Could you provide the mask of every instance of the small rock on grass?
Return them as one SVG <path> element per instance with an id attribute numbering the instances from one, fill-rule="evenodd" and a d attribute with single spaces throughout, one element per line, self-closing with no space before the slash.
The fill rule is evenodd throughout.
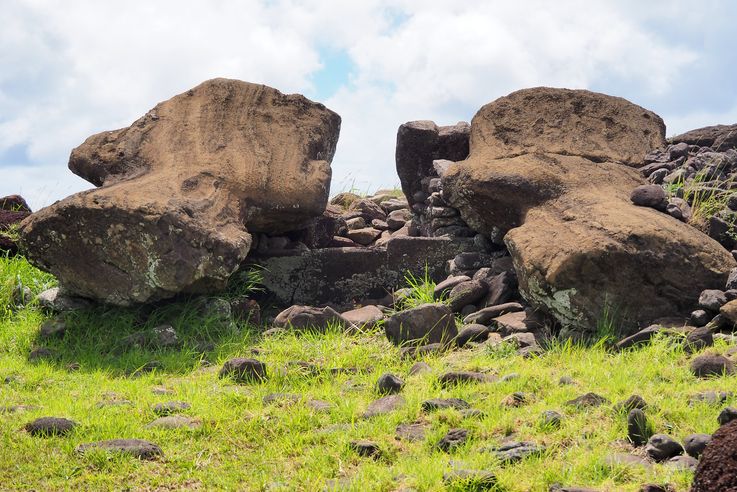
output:
<path id="1" fill-rule="evenodd" d="M 426 412 L 450 408 L 458 410 L 462 410 L 470 408 L 470 404 L 464 400 L 457 398 L 434 398 L 422 402 L 421 406 L 422 410 Z"/>
<path id="2" fill-rule="evenodd" d="M 470 342 L 483 342 L 488 338 L 490 331 L 487 326 L 480 324 L 471 324 L 463 327 L 455 339 L 455 343 L 460 349 Z"/>
<path id="3" fill-rule="evenodd" d="M 235 358 L 225 362 L 219 373 L 219 378 L 230 378 L 239 383 L 245 383 L 260 382 L 266 379 L 266 366 L 264 363 L 252 358 Z"/>
<path id="4" fill-rule="evenodd" d="M 544 428 L 552 429 L 556 429 L 560 427 L 562 422 L 563 416 L 559 412 L 551 410 L 547 410 L 542 413 L 540 419 L 540 425 Z"/>
<path id="5" fill-rule="evenodd" d="M 24 428 L 30 435 L 42 437 L 63 436 L 71 432 L 78 424 L 71 420 L 65 418 L 55 417 L 40 417 L 26 424 Z"/>
<path id="6" fill-rule="evenodd" d="M 737 420 L 737 408 L 731 407 L 725 407 L 720 413 L 717 418 L 719 425 L 724 425 L 734 420 Z"/>
<path id="7" fill-rule="evenodd" d="M 449 387 L 460 384 L 469 383 L 476 383 L 491 382 L 497 380 L 494 376 L 478 372 L 468 371 L 453 371 L 443 374 L 438 381 L 442 387 Z"/>
<path id="8" fill-rule="evenodd" d="M 365 440 L 354 440 L 349 443 L 350 448 L 354 451 L 359 455 L 365 457 L 369 457 L 376 458 L 380 457 L 381 453 L 381 449 L 379 445 L 373 441 Z"/>
<path id="9" fill-rule="evenodd" d="M 680 455 L 682 456 L 676 456 L 670 459 L 666 462 L 666 466 L 678 470 L 682 470 L 695 471 L 698 464 L 698 460 L 690 456 Z"/>
<path id="10" fill-rule="evenodd" d="M 650 437 L 645 448 L 646 454 L 652 459 L 659 462 L 665 461 L 675 456 L 683 454 L 684 450 L 680 443 L 679 443 L 669 436 L 662 434 L 656 434 Z"/>
<path id="11" fill-rule="evenodd" d="M 708 444 L 712 441 L 712 437 L 710 434 L 692 434 L 684 438 L 684 448 L 687 454 L 695 458 L 699 458 Z"/>
<path id="12" fill-rule="evenodd" d="M 202 423 L 200 419 L 187 417 L 180 415 L 172 415 L 158 418 L 147 425 L 146 428 L 174 429 L 183 428 L 195 429 L 201 427 Z"/>
<path id="13" fill-rule="evenodd" d="M 449 430 L 440 440 L 436 446 L 441 450 L 447 452 L 449 452 L 465 443 L 468 438 L 468 429 L 455 428 Z"/>
<path id="14" fill-rule="evenodd" d="M 165 416 L 181 412 L 190 409 L 191 407 L 190 403 L 179 401 L 169 401 L 171 402 L 157 403 L 153 408 L 154 413 L 160 416 Z"/>
<path id="15" fill-rule="evenodd" d="M 597 407 L 603 404 L 609 403 L 609 400 L 593 392 L 590 392 L 568 401 L 567 400 L 566 405 L 573 406 L 581 408 L 590 407 Z"/>
<path id="16" fill-rule="evenodd" d="M 404 381 L 398 377 L 393 374 L 389 373 L 385 373 L 379 377 L 376 386 L 377 391 L 379 394 L 386 395 L 399 393 L 402 389 L 404 385 Z"/>
<path id="17" fill-rule="evenodd" d="M 697 377 L 703 378 L 712 377 L 716 377 L 724 375 L 730 375 L 734 374 L 734 363 L 729 359 L 721 355 L 713 354 L 703 354 L 692 359 L 690 366 L 691 372 Z"/>
<path id="18" fill-rule="evenodd" d="M 392 411 L 396 410 L 405 404 L 405 401 L 403 397 L 399 395 L 390 395 L 371 402 L 363 415 L 364 418 L 368 418 L 392 412 Z"/>
<path id="19" fill-rule="evenodd" d="M 399 424 L 395 430 L 395 435 L 396 439 L 408 441 L 412 442 L 417 441 L 424 441 L 426 432 L 428 426 L 426 424 L 416 423 L 410 423 L 408 424 Z"/>
<path id="20" fill-rule="evenodd" d="M 409 376 L 426 373 L 433 371 L 430 365 L 425 362 L 419 361 L 414 364 L 409 370 Z"/>
<path id="21" fill-rule="evenodd" d="M 627 419 L 628 439 L 636 446 L 641 446 L 647 443 L 653 433 L 652 428 L 644 412 L 639 408 L 633 408 L 628 414 Z"/>
<path id="22" fill-rule="evenodd" d="M 78 453 L 83 454 L 89 450 L 97 449 L 110 452 L 117 452 L 133 456 L 140 459 L 153 459 L 164 454 L 159 446 L 146 440 L 138 439 L 112 439 L 82 444 L 76 447 L 75 450 Z"/>
<path id="23" fill-rule="evenodd" d="M 495 474 L 488 471 L 478 470 L 456 469 L 443 475 L 444 482 L 449 486 L 454 487 L 461 487 L 462 490 L 475 490 L 473 491 L 495 490 L 497 486 L 497 478 Z"/>
<path id="24" fill-rule="evenodd" d="M 483 451 L 492 453 L 500 462 L 503 465 L 516 463 L 528 457 L 541 454 L 545 451 L 545 447 L 532 442 L 524 441 L 519 442 L 515 441 L 495 447 L 483 449 Z"/>
<path id="25" fill-rule="evenodd" d="M 616 412 L 629 412 L 634 409 L 645 410 L 648 406 L 646 401 L 639 395 L 635 394 L 623 401 L 618 403 L 613 407 Z"/>

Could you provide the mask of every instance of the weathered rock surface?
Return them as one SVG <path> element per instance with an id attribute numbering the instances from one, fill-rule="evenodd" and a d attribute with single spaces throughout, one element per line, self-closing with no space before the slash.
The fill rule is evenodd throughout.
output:
<path id="1" fill-rule="evenodd" d="M 693 228 L 655 210 L 633 205 L 630 201 L 631 190 L 647 182 L 635 169 L 650 149 L 664 146 L 664 124 L 657 115 L 625 100 L 586 91 L 538 88 L 519 91 L 484 106 L 472 120 L 470 157 L 449 167 L 442 179 L 445 200 L 460 211 L 463 219 L 475 230 L 491 237 L 508 230 L 504 240 L 514 259 L 521 294 L 536 307 L 542 307 L 575 332 L 585 332 L 595 325 L 607 306 L 618 306 L 624 327 L 633 330 L 638 322 L 688 312 L 701 290 L 723 285 L 736 261 L 721 246 Z"/>
<path id="2" fill-rule="evenodd" d="M 25 200 L 20 195 L 11 195 L 0 198 L 0 254 L 7 253 L 10 255 L 14 255 L 18 253 L 18 247 L 15 229 L 20 223 L 20 222 L 31 214 L 31 210 Z"/>
<path id="3" fill-rule="evenodd" d="M 311 219 L 321 215 L 327 203 L 331 173 L 330 165 L 339 132 L 340 116 L 300 95 L 287 95 L 268 87 L 235 80 L 213 79 L 160 104 L 127 128 L 93 135 L 71 153 L 69 169 L 100 188 L 75 194 L 30 216 L 22 225 L 22 240 L 34 264 L 54 274 L 69 293 L 121 306 L 167 298 L 181 292 L 199 293 L 221 288 L 249 252 L 252 231 L 282 232 L 306 226 Z"/>
<path id="4" fill-rule="evenodd" d="M 704 147 L 708 147 L 717 152 L 722 152 L 732 148 L 737 148 L 737 124 L 731 125 L 717 125 L 691 130 L 685 133 L 672 137 L 669 141 L 676 144 L 683 143 L 690 145 L 696 145 Z"/>
<path id="5" fill-rule="evenodd" d="M 453 314 L 446 304 L 436 304 L 426 304 L 404 311 L 398 312 L 386 320 L 384 325 L 386 336 L 393 344 L 401 346 L 440 343 L 448 343 L 458 335 Z"/>
<path id="6" fill-rule="evenodd" d="M 325 307 L 321 308 L 309 306 L 293 305 L 278 314 L 273 322 L 276 327 L 289 328 L 297 330 L 306 330 L 310 329 L 321 332 L 324 332 L 331 327 L 344 327 L 350 324 L 346 319 L 330 307 Z"/>
<path id="7" fill-rule="evenodd" d="M 737 490 L 737 420 L 721 427 L 715 432 L 711 441 L 702 452 L 699 463 L 694 476 L 691 491 L 696 492 L 729 491 Z"/>
<path id="8" fill-rule="evenodd" d="M 432 176 L 439 176 L 433 166 L 433 161 L 439 159 L 447 159 L 453 161 L 465 159 L 468 155 L 470 126 L 463 121 L 453 126 L 438 127 L 433 121 L 411 121 L 400 126 L 397 133 L 396 158 L 396 169 L 402 185 L 402 189 L 411 207 L 417 200 L 415 194 L 422 191 L 422 179 Z"/>

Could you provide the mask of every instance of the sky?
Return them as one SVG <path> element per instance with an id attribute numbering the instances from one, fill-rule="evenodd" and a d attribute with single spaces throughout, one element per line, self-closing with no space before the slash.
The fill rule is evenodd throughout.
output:
<path id="1" fill-rule="evenodd" d="M 737 123 L 737 53 L 734 40 L 737 2 L 731 0 L 673 1 L 611 0 L 502 1 L 490 0 L 128 0 L 121 2 L 86 0 L 0 0 L 0 196 L 19 193 L 36 209 L 92 186 L 66 169 L 70 151 L 94 133 L 127 126 L 158 103 L 211 78 L 226 77 L 269 85 L 287 93 L 301 93 L 342 115 L 341 134 L 333 164 L 332 194 L 350 190 L 369 192 L 399 185 L 395 170 L 394 153 L 397 127 L 406 121 L 428 119 L 442 125 L 470 120 L 481 106 L 520 88 L 545 86 L 588 89 L 622 97 L 656 112 L 666 121 L 668 137 L 704 125 Z"/>

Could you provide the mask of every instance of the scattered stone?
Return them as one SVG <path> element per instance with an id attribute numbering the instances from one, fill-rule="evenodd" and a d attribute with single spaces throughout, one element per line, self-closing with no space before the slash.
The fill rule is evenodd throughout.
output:
<path id="1" fill-rule="evenodd" d="M 464 324 L 477 324 L 488 325 L 493 319 L 509 313 L 524 311 L 524 306 L 517 302 L 509 302 L 503 304 L 493 305 L 479 310 L 467 316 L 463 320 Z"/>
<path id="2" fill-rule="evenodd" d="M 651 325 L 633 334 L 622 339 L 615 344 L 615 348 L 619 350 L 623 350 L 640 344 L 648 342 L 657 334 L 664 330 L 660 325 Z"/>
<path id="3" fill-rule="evenodd" d="M 51 359 L 55 357 L 54 353 L 51 349 L 44 347 L 39 347 L 32 350 L 29 354 L 28 358 L 29 362 L 37 362 L 46 359 Z"/>
<path id="4" fill-rule="evenodd" d="M 71 296 L 61 291 L 59 287 L 53 287 L 40 293 L 36 298 L 40 306 L 48 311 L 57 312 L 65 312 L 88 308 L 92 306 L 92 302 L 87 299 Z"/>
<path id="5" fill-rule="evenodd" d="M 593 392 L 589 392 L 574 399 L 567 401 L 566 404 L 567 405 L 573 406 L 581 408 L 588 407 L 597 407 L 603 404 L 608 404 L 609 400 Z"/>
<path id="6" fill-rule="evenodd" d="M 376 387 L 378 393 L 386 395 L 399 393 L 402 389 L 404 385 L 404 381 L 398 377 L 390 373 L 386 373 L 379 377 L 377 382 Z"/>
<path id="7" fill-rule="evenodd" d="M 533 348 L 538 348 L 539 345 L 535 336 L 534 333 L 528 332 L 521 333 L 514 333 L 503 338 L 501 342 L 510 343 L 520 349 Z"/>
<path id="8" fill-rule="evenodd" d="M 443 474 L 443 479 L 445 484 L 451 487 L 460 487 L 460 490 L 477 491 L 496 490 L 498 481 L 496 476 L 493 472 L 478 470 L 456 469 L 452 471 Z"/>
<path id="9" fill-rule="evenodd" d="M 454 428 L 448 431 L 440 440 L 437 444 L 437 446 L 441 451 L 450 452 L 456 448 L 466 443 L 468 439 L 468 429 Z"/>
<path id="10" fill-rule="evenodd" d="M 646 401 L 639 395 L 634 394 L 636 395 L 632 395 L 625 400 L 618 403 L 613 407 L 616 412 L 629 412 L 634 409 L 645 410 L 648 406 Z"/>
<path id="11" fill-rule="evenodd" d="M 560 427 L 562 422 L 563 416 L 559 412 L 551 410 L 545 410 L 541 415 L 540 424 L 543 428 L 556 429 Z"/>
<path id="12" fill-rule="evenodd" d="M 717 418 L 719 425 L 722 426 L 734 420 L 737 420 L 737 408 L 731 407 L 725 407 L 720 413 Z"/>
<path id="13" fill-rule="evenodd" d="M 571 385 L 572 385 L 576 384 L 575 380 L 570 376 L 566 375 L 560 377 L 558 383 L 560 386 Z"/>
<path id="14" fill-rule="evenodd" d="M 529 402 L 531 399 L 531 397 L 525 393 L 521 392 L 516 392 L 506 396 L 502 401 L 500 405 L 514 408 L 522 406 Z"/>
<path id="15" fill-rule="evenodd" d="M 409 370 L 408 374 L 411 376 L 419 374 L 427 373 L 432 372 L 431 366 L 425 362 L 419 361 L 414 364 Z"/>
<path id="16" fill-rule="evenodd" d="M 732 397 L 732 392 L 705 391 L 705 392 L 696 393 L 689 398 L 689 404 L 692 405 L 698 403 L 704 403 L 712 405 L 724 403 L 727 399 Z"/>
<path id="17" fill-rule="evenodd" d="M 464 400 L 457 398 L 434 398 L 422 402 L 421 407 L 423 411 L 428 412 L 445 409 L 451 409 L 462 410 L 470 408 L 470 404 Z"/>
<path id="18" fill-rule="evenodd" d="M 695 376 L 700 378 L 717 377 L 724 375 L 730 375 L 734 374 L 734 363 L 729 359 L 721 355 L 713 354 L 703 354 L 692 359 L 690 366 L 691 371 Z"/>
<path id="19" fill-rule="evenodd" d="M 719 308 L 719 313 L 726 318 L 733 324 L 737 324 L 737 299 L 735 300 L 731 300 L 723 305 Z"/>
<path id="20" fill-rule="evenodd" d="M 372 305 L 368 305 L 363 307 L 344 312 L 340 315 L 350 323 L 360 328 L 373 329 L 379 321 L 380 322 L 384 317 L 384 312 L 376 306 Z"/>
<path id="21" fill-rule="evenodd" d="M 692 353 L 714 345 L 714 340 L 711 330 L 705 326 L 700 328 L 697 328 L 689 333 L 686 337 L 685 344 L 685 349 L 687 353 Z"/>
<path id="22" fill-rule="evenodd" d="M 273 322 L 276 327 L 287 328 L 291 328 L 297 330 L 316 330 L 320 332 L 324 332 L 331 327 L 345 327 L 351 324 L 331 307 L 325 307 L 321 308 L 309 306 L 293 305 L 278 314 Z"/>
<path id="23" fill-rule="evenodd" d="M 458 312 L 465 306 L 473 304 L 486 295 L 489 289 L 487 285 L 477 280 L 469 280 L 459 284 L 452 288 L 448 296 L 448 305 L 453 312 Z"/>
<path id="24" fill-rule="evenodd" d="M 518 379 L 521 375 L 518 373 L 510 373 L 499 379 L 499 383 L 507 382 Z"/>
<path id="25" fill-rule="evenodd" d="M 427 428 L 427 424 L 413 423 L 408 424 L 399 424 L 396 428 L 395 433 L 396 439 L 400 440 L 411 441 L 409 442 L 423 441 L 425 438 Z"/>
<path id="26" fill-rule="evenodd" d="M 652 427 L 645 414 L 641 408 L 632 408 L 627 415 L 627 425 L 628 439 L 636 446 L 641 446 L 646 444 L 653 434 Z"/>
<path id="27" fill-rule="evenodd" d="M 376 400 L 370 403 L 363 415 L 364 418 L 368 418 L 389 413 L 405 405 L 405 399 L 399 395 L 391 395 Z"/>
<path id="28" fill-rule="evenodd" d="M 614 453 L 604 457 L 603 463 L 609 466 L 630 466 L 635 465 L 650 468 L 651 464 L 644 458 L 637 455 L 625 453 Z"/>
<path id="29" fill-rule="evenodd" d="M 404 311 L 399 312 L 387 319 L 384 325 L 387 338 L 396 345 L 402 346 L 407 344 L 414 345 L 437 343 L 446 343 L 457 337 L 457 330 L 453 314 L 449 307 L 443 304 L 426 304 Z"/>
<path id="30" fill-rule="evenodd" d="M 185 428 L 194 429 L 200 428 L 202 425 L 201 419 L 193 418 L 181 415 L 171 415 L 158 418 L 146 425 L 146 428 L 173 429 Z"/>
<path id="31" fill-rule="evenodd" d="M 652 459 L 659 462 L 665 461 L 675 456 L 683 454 L 684 450 L 680 443 L 679 443 L 669 436 L 662 434 L 654 434 L 648 440 L 645 449 L 646 454 Z"/>
<path id="32" fill-rule="evenodd" d="M 163 455 L 161 448 L 157 445 L 148 441 L 139 439 L 113 439 L 83 444 L 79 445 L 74 449 L 78 453 L 83 454 L 87 451 L 93 449 L 97 449 L 110 452 L 117 452 L 133 456 L 140 459 L 153 459 Z"/>
<path id="33" fill-rule="evenodd" d="M 698 299 L 698 304 L 700 308 L 713 313 L 717 313 L 720 312 L 720 308 L 727 303 L 726 295 L 723 291 L 714 289 L 708 289 L 703 291 L 702 291 Z"/>
<path id="34" fill-rule="evenodd" d="M 698 459 L 701 455 L 706 447 L 712 441 L 712 436 L 709 434 L 692 434 L 684 438 L 684 447 L 685 451 L 688 455 Z"/>
<path id="35" fill-rule="evenodd" d="M 666 466 L 673 468 L 677 470 L 687 470 L 692 472 L 696 470 L 698 464 L 698 460 L 690 456 L 680 455 L 682 456 L 676 456 L 670 459 L 666 462 Z"/>
<path id="36" fill-rule="evenodd" d="M 502 336 L 506 336 L 517 333 L 536 332 L 540 330 L 544 327 L 544 318 L 538 313 L 530 309 L 523 310 L 525 311 L 507 313 L 492 320 L 492 325 Z"/>
<path id="37" fill-rule="evenodd" d="M 244 358 L 239 357 L 226 361 L 219 372 L 219 378 L 230 378 L 239 383 L 247 383 L 260 382 L 266 379 L 266 365 L 256 359 Z"/>
<path id="38" fill-rule="evenodd" d="M 40 417 L 26 424 L 24 428 L 28 433 L 34 436 L 44 437 L 57 436 L 63 436 L 69 434 L 78 424 L 71 420 L 65 418 L 55 417 Z"/>
<path id="39" fill-rule="evenodd" d="M 322 400 L 316 400 L 312 399 L 307 401 L 305 405 L 311 410 L 318 413 L 327 413 L 331 411 L 333 407 L 332 403 Z"/>
<path id="40" fill-rule="evenodd" d="M 691 313 L 690 320 L 693 325 L 697 327 L 702 327 L 708 324 L 711 319 L 712 319 L 712 315 L 706 311 L 702 309 L 697 309 L 699 310 L 695 310 Z"/>
<path id="41" fill-rule="evenodd" d="M 465 275 L 459 275 L 457 276 L 450 276 L 436 285 L 433 292 L 434 297 L 436 300 L 440 300 L 452 291 L 452 289 L 458 285 L 471 280 L 471 278 Z"/>
<path id="42" fill-rule="evenodd" d="M 444 374 L 437 380 L 442 387 L 448 387 L 460 384 L 477 383 L 492 382 L 496 380 L 494 376 L 478 372 L 468 371 L 452 371 Z"/>
<path id="43" fill-rule="evenodd" d="M 519 442 L 515 441 L 504 444 L 497 447 L 486 448 L 481 451 L 491 452 L 497 459 L 501 465 L 507 465 L 516 463 L 528 457 L 540 455 L 545 452 L 545 447 L 532 442 L 524 441 Z"/>
<path id="44" fill-rule="evenodd" d="M 377 458 L 381 456 L 381 451 L 380 446 L 376 443 L 372 441 L 364 440 L 354 440 L 349 443 L 349 447 L 360 456 L 364 457 L 368 457 Z"/>
<path id="45" fill-rule="evenodd" d="M 630 195 L 630 199 L 634 205 L 654 208 L 660 211 L 665 211 L 668 204 L 666 193 L 662 186 L 650 184 L 651 185 L 642 185 L 635 188 Z"/>
<path id="46" fill-rule="evenodd" d="M 470 324 L 463 327 L 455 339 L 455 344 L 460 348 L 464 347 L 469 342 L 483 342 L 488 338 L 490 331 L 488 327 L 481 324 Z"/>
<path id="47" fill-rule="evenodd" d="M 153 411 L 156 415 L 163 416 L 167 416 L 173 414 L 182 412 L 191 408 L 191 406 L 189 403 L 181 401 L 169 401 L 171 402 L 158 403 L 153 407 Z"/>
<path id="48" fill-rule="evenodd" d="M 370 227 L 366 227 L 364 228 L 349 230 L 347 234 L 348 238 L 356 243 L 364 246 L 368 246 L 378 238 L 381 234 L 381 230 Z"/>
<path id="49" fill-rule="evenodd" d="M 43 322 L 39 330 L 39 337 L 42 339 L 63 338 L 66 331 L 66 323 L 64 319 L 58 318 L 52 318 L 54 319 L 49 319 Z"/>

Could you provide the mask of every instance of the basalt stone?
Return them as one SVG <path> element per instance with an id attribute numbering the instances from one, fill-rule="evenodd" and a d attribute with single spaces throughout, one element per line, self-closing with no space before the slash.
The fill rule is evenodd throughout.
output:
<path id="1" fill-rule="evenodd" d="M 55 417 L 40 417 L 26 424 L 24 428 L 28 433 L 34 436 L 46 437 L 55 436 L 63 436 L 69 434 L 78 424 L 71 420 L 65 418 Z"/>
<path id="2" fill-rule="evenodd" d="M 399 424 L 396 428 L 395 435 L 398 440 L 410 441 L 411 442 L 422 441 L 425 439 L 426 431 L 428 426 L 426 424 L 414 423 L 409 424 Z"/>
<path id="3" fill-rule="evenodd" d="M 379 394 L 395 394 L 400 392 L 404 386 L 404 381 L 398 377 L 390 373 L 386 373 L 380 376 L 376 384 L 376 389 Z"/>
<path id="4" fill-rule="evenodd" d="M 717 152 L 724 152 L 730 149 L 737 148 L 737 124 L 733 125 L 717 125 L 705 127 L 689 131 L 671 138 L 669 141 L 675 143 L 683 143 L 689 145 L 697 145 L 703 147 L 709 147 Z"/>
<path id="5" fill-rule="evenodd" d="M 280 233 L 300 228 L 324 211 L 329 194 L 330 165 L 338 137 L 341 117 L 330 110 L 299 95 L 287 95 L 264 85 L 220 78 L 209 80 L 156 106 L 129 127 L 93 135 L 70 153 L 69 169 L 99 188 L 80 192 L 37 212 L 23 222 L 20 234 L 30 262 L 54 274 L 66 290 L 75 295 L 123 306 L 169 298 L 181 293 L 207 293 L 224 288 L 251 248 L 253 232 Z"/>
<path id="6" fill-rule="evenodd" d="M 712 440 L 702 453 L 693 479 L 691 491 L 696 492 L 730 491 L 737 490 L 737 420 L 719 428 L 714 434 Z"/>
<path id="7" fill-rule="evenodd" d="M 638 409 L 643 410 L 647 409 L 648 405 L 646 401 L 640 395 L 632 395 L 625 400 L 618 403 L 613 407 L 616 412 L 629 412 L 634 409 Z"/>
<path id="8" fill-rule="evenodd" d="M 386 320 L 384 326 L 386 335 L 390 342 L 396 345 L 417 345 L 431 343 L 447 343 L 457 336 L 457 330 L 454 317 L 450 308 L 443 304 L 425 304 L 414 308 L 397 313 Z"/>
<path id="9" fill-rule="evenodd" d="M 715 404 L 720 404 L 725 402 L 733 396 L 732 392 L 716 391 L 707 391 L 703 392 L 697 393 L 689 397 L 689 404 L 692 405 L 698 403 L 704 403 L 712 405 Z"/>
<path id="10" fill-rule="evenodd" d="M 445 409 L 451 409 L 462 410 L 470 408 L 470 404 L 464 400 L 457 398 L 434 398 L 422 402 L 421 407 L 423 411 L 427 412 Z"/>
<path id="11" fill-rule="evenodd" d="M 484 449 L 484 451 L 491 452 L 502 465 L 508 465 L 516 463 L 525 459 L 531 456 L 536 456 L 545 452 L 545 447 L 532 442 L 523 441 L 519 442 L 514 441 L 495 447 Z"/>
<path id="12" fill-rule="evenodd" d="M 653 433 L 652 427 L 642 409 L 636 408 L 630 410 L 627 417 L 627 438 L 636 446 L 641 446 L 647 443 Z"/>
<path id="13" fill-rule="evenodd" d="M 462 445 L 465 444 L 468 439 L 468 429 L 455 428 L 449 430 L 440 440 L 437 444 L 437 446 L 441 451 L 449 452 Z"/>
<path id="14" fill-rule="evenodd" d="M 425 362 L 421 361 L 415 363 L 409 370 L 408 372 L 410 376 L 432 372 L 432 368 Z"/>
<path id="15" fill-rule="evenodd" d="M 453 312 L 457 312 L 467 305 L 472 304 L 484 297 L 488 291 L 488 286 L 481 282 L 476 280 L 470 280 L 459 284 L 452 288 L 448 296 L 448 305 Z"/>
<path id="16" fill-rule="evenodd" d="M 452 489 L 480 491 L 491 490 L 496 490 L 498 485 L 498 480 L 496 476 L 493 472 L 481 470 L 460 469 L 456 469 L 443 474 L 443 482 Z"/>
<path id="17" fill-rule="evenodd" d="M 239 383 L 247 383 L 260 382 L 266 379 L 267 375 L 266 370 L 266 365 L 258 360 L 249 358 L 235 358 L 225 362 L 219 373 L 219 378 L 230 378 Z"/>
<path id="18" fill-rule="evenodd" d="M 182 428 L 195 429 L 202 427 L 202 422 L 200 419 L 188 417 L 180 415 L 172 415 L 158 418 L 145 426 L 148 429 L 152 429 L 156 428 L 161 429 L 178 429 Z"/>
<path id="19" fill-rule="evenodd" d="M 711 354 L 705 354 L 696 357 L 691 361 L 690 366 L 691 372 L 696 376 L 701 378 L 728 375 L 732 375 L 734 372 L 734 363 L 729 359 L 721 355 Z"/>
<path id="20" fill-rule="evenodd" d="M 363 418 L 368 418 L 389 413 L 394 411 L 405 405 L 405 399 L 399 395 L 390 395 L 371 402 L 366 410 L 363 414 Z"/>
<path id="21" fill-rule="evenodd" d="M 719 425 L 724 425 L 734 420 L 737 420 L 737 408 L 731 407 L 727 407 L 722 410 L 719 414 L 717 418 Z"/>
<path id="22" fill-rule="evenodd" d="M 465 275 L 459 275 L 457 276 L 450 276 L 436 285 L 433 292 L 434 298 L 438 300 L 450 293 L 452 289 L 458 285 L 466 282 L 471 280 L 471 278 Z"/>
<path id="23" fill-rule="evenodd" d="M 444 374 L 438 379 L 438 383 L 443 387 L 450 387 L 461 384 L 491 382 L 497 380 L 494 376 L 478 372 L 468 371 L 452 371 Z"/>
<path id="24" fill-rule="evenodd" d="M 464 324 L 478 324 L 487 325 L 491 323 L 493 319 L 508 313 L 518 312 L 524 310 L 524 306 L 517 302 L 509 302 L 483 308 L 467 316 L 463 319 Z"/>
<path id="25" fill-rule="evenodd" d="M 706 311 L 702 309 L 697 309 L 699 310 L 695 310 L 691 313 L 690 320 L 693 325 L 697 327 L 701 327 L 706 325 L 712 318 L 712 315 Z"/>
<path id="26" fill-rule="evenodd" d="M 381 454 L 381 450 L 380 446 L 376 443 L 372 441 L 366 440 L 354 440 L 349 443 L 349 447 L 359 455 L 365 457 L 369 457 L 378 458 Z"/>
<path id="27" fill-rule="evenodd" d="M 523 311 L 507 313 L 492 320 L 491 325 L 495 331 L 499 332 L 503 336 L 508 336 L 516 333 L 537 332 L 544 327 L 545 319 L 537 312 L 528 308 Z"/>
<path id="28" fill-rule="evenodd" d="M 82 454 L 89 450 L 96 449 L 109 452 L 116 452 L 133 456 L 140 459 L 153 459 L 163 455 L 163 452 L 159 446 L 146 440 L 138 439 L 112 439 L 103 441 L 82 444 L 74 448 L 76 452 Z"/>
<path id="29" fill-rule="evenodd" d="M 701 292 L 698 299 L 698 304 L 700 308 L 714 313 L 718 313 L 723 305 L 727 302 L 725 294 L 723 291 L 715 289 L 708 289 Z"/>
<path id="30" fill-rule="evenodd" d="M 590 392 L 573 399 L 566 402 L 567 405 L 581 408 L 592 407 L 597 407 L 609 403 L 609 400 L 593 392 Z"/>
<path id="31" fill-rule="evenodd" d="M 630 195 L 630 199 L 635 205 L 654 208 L 661 211 L 665 211 L 668 201 L 664 190 L 662 186 L 650 184 L 652 185 L 642 185 L 635 188 Z"/>
<path id="32" fill-rule="evenodd" d="M 652 459 L 659 462 L 666 461 L 675 456 L 683 454 L 684 450 L 682 445 L 669 436 L 662 434 L 655 434 L 648 439 L 645 449 L 646 454 Z"/>
<path id="33" fill-rule="evenodd" d="M 711 441 L 713 437 L 709 434 L 692 434 L 684 438 L 684 448 L 687 454 L 698 459 Z"/>
<path id="34" fill-rule="evenodd" d="M 698 464 L 698 460 L 690 456 L 680 455 L 669 459 L 665 464 L 669 467 L 681 471 L 686 470 L 692 472 L 696 470 Z"/>
<path id="35" fill-rule="evenodd" d="M 382 310 L 376 306 L 370 305 L 348 311 L 342 313 L 341 316 L 350 323 L 360 328 L 373 329 L 378 322 L 384 319 L 384 314 Z"/>
<path id="36" fill-rule="evenodd" d="M 545 428 L 556 429 L 560 427 L 562 422 L 563 417 L 558 411 L 548 410 L 543 412 L 540 418 L 540 425 Z"/>
<path id="37" fill-rule="evenodd" d="M 705 327 L 701 327 L 690 332 L 686 337 L 685 344 L 685 348 L 688 353 L 695 352 L 714 345 L 714 340 L 711 330 Z"/>
<path id="38" fill-rule="evenodd" d="M 439 176 L 432 163 L 437 160 L 445 159 L 452 161 L 459 161 L 465 159 L 468 155 L 470 126 L 465 121 L 452 126 L 439 127 L 431 121 L 411 121 L 400 126 L 397 133 L 396 156 L 396 166 L 405 196 L 409 198 L 409 205 L 415 204 L 415 193 L 423 191 L 422 181 L 426 178 Z"/>
<path id="39" fill-rule="evenodd" d="M 463 326 L 457 337 L 455 339 L 455 343 L 460 349 L 470 342 L 484 342 L 488 337 L 490 332 L 488 327 L 481 324 L 472 324 Z"/>
<path id="40" fill-rule="evenodd" d="M 157 403 L 153 408 L 154 413 L 160 416 L 166 416 L 185 411 L 191 408 L 191 406 L 189 403 L 180 401 L 169 401 L 171 402 Z"/>
<path id="41" fill-rule="evenodd" d="M 311 329 L 323 332 L 332 327 L 345 327 L 350 323 L 331 307 L 325 307 L 321 308 L 309 306 L 294 305 L 279 313 L 274 320 L 274 325 L 278 327 L 291 328 L 297 330 L 307 330 Z"/>

